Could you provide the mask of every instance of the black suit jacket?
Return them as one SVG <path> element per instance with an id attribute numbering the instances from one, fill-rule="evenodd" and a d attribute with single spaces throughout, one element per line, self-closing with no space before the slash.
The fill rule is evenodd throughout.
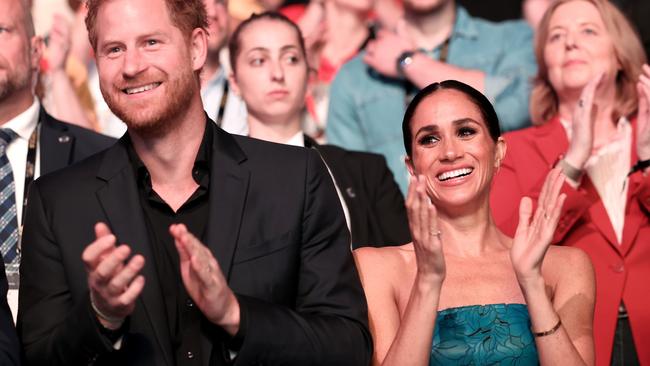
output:
<path id="1" fill-rule="evenodd" d="M 4 262 L 0 259 L 0 365 L 7 366 L 16 365 L 20 365 L 20 346 L 15 327 L 14 326 L 12 314 L 7 301 L 8 284 L 5 272 Z"/>
<path id="2" fill-rule="evenodd" d="M 99 134 L 87 129 L 59 121 L 50 115 L 42 108 L 39 113 L 40 131 L 39 139 L 40 147 L 40 166 L 41 175 L 46 174 L 65 167 L 79 161 L 107 148 L 115 143 L 115 139 Z"/>
<path id="3" fill-rule="evenodd" d="M 370 359 L 372 343 L 367 327 L 367 313 L 365 299 L 349 249 L 349 239 L 342 212 L 329 176 L 317 153 L 311 150 L 269 143 L 229 134 L 215 127 L 209 194 L 209 212 L 205 244 L 212 250 L 241 305 L 243 342 L 234 364 L 367 365 Z M 173 365 L 173 356 L 165 312 L 133 171 L 123 139 L 111 148 L 80 163 L 37 180 L 31 189 L 24 233 L 18 328 L 29 365 L 80 365 L 92 362 L 96 365 Z M 86 274 L 81 258 L 82 250 L 94 240 L 93 225 L 99 221 L 107 222 L 120 243 L 128 243 L 134 252 L 143 254 L 147 261 L 143 270 L 146 285 L 130 317 L 121 351 L 112 351 L 112 344 L 100 331 L 89 304 Z M 204 323 L 201 347 L 202 355 L 212 355 L 212 364 L 223 364 L 223 345 L 226 338 L 221 330 Z"/>
<path id="4" fill-rule="evenodd" d="M 316 149 L 330 169 L 348 208 L 350 217 L 352 244 L 354 249 L 365 246 L 374 246 L 401 245 L 411 241 L 410 234 L 403 196 L 393 177 L 392 173 L 387 166 L 385 159 L 382 155 L 364 152 L 349 151 L 333 145 L 320 145 L 312 139 L 305 135 L 305 147 Z"/>

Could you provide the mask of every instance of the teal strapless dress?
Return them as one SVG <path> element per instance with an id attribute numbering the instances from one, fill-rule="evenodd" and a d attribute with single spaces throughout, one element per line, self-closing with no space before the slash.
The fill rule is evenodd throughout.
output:
<path id="1" fill-rule="evenodd" d="M 438 312 L 429 365 L 538 365 L 539 361 L 534 339 L 530 329 L 530 319 L 526 304 L 492 304 L 459 307 L 446 309 Z"/>

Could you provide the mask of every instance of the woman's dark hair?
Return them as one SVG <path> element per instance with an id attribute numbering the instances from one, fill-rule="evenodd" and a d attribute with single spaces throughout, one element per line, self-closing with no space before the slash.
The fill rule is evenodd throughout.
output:
<path id="1" fill-rule="evenodd" d="M 241 33 L 250 25 L 261 20 L 270 20 L 279 21 L 288 25 L 295 30 L 303 57 L 306 57 L 306 50 L 302 34 L 298 26 L 292 21 L 284 15 L 275 11 L 268 11 L 258 14 L 254 14 L 239 24 L 230 37 L 228 46 L 229 48 L 229 58 L 232 70 L 232 71 L 236 73 L 236 60 L 241 50 Z"/>
<path id="2" fill-rule="evenodd" d="M 491 138 L 496 142 L 501 135 L 498 117 L 494 108 L 490 102 L 482 93 L 468 85 L 455 80 L 448 80 L 434 83 L 427 86 L 418 92 L 408 106 L 406 110 L 402 124 L 402 128 L 404 145 L 407 154 L 410 158 L 412 151 L 412 136 L 410 127 L 411 121 L 416 110 L 419 105 L 424 99 L 440 90 L 455 90 L 460 92 L 467 96 L 479 109 L 489 131 Z"/>

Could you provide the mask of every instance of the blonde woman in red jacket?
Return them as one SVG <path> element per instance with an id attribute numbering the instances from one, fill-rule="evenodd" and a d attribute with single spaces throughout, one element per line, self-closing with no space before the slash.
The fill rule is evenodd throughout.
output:
<path id="1" fill-rule="evenodd" d="M 594 333 L 597 365 L 650 365 L 650 285 L 650 152 L 650 73 L 641 44 L 628 22 L 616 8 L 605 0 L 559 0 L 550 7 L 540 23 L 536 43 L 536 52 L 539 69 L 531 99 L 531 113 L 536 126 L 504 135 L 509 149 L 493 185 L 491 204 L 497 225 L 506 233 L 513 234 L 516 227 L 518 203 L 522 196 L 536 197 L 549 170 L 559 165 L 568 178 L 561 190 L 567 195 L 553 243 L 582 248 L 590 257 L 595 268 L 597 293 L 594 320 Z"/>

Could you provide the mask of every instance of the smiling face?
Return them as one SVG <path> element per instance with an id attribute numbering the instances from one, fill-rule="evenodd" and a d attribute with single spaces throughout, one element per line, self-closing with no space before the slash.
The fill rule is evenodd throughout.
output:
<path id="1" fill-rule="evenodd" d="M 577 0 L 559 5 L 550 18 L 543 56 L 548 73 L 548 78 L 553 88 L 562 101 L 568 95 L 579 93 L 586 84 L 600 74 L 604 72 L 604 77 L 601 83 L 601 90 L 613 94 L 615 90 L 615 82 L 619 67 L 612 39 L 597 8 L 591 3 L 585 1 Z"/>
<path id="2" fill-rule="evenodd" d="M 101 92 L 110 108 L 130 129 L 143 134 L 160 134 L 174 126 L 169 124 L 183 114 L 199 91 L 199 81 L 196 72 L 200 70 L 205 60 L 205 43 L 200 45 L 201 41 L 205 42 L 206 33 L 198 27 L 189 35 L 185 35 L 171 22 L 164 0 L 112 0 L 105 3 L 100 7 L 97 18 L 97 60 Z"/>
<path id="3" fill-rule="evenodd" d="M 246 103 L 249 115 L 263 123 L 267 123 L 271 121 L 295 121 L 303 108 L 308 78 L 308 67 L 298 34 L 295 29 L 281 20 L 262 18 L 247 25 L 239 35 L 238 41 L 239 45 L 235 61 L 234 74 L 232 78 L 233 89 L 239 93 Z"/>
<path id="4" fill-rule="evenodd" d="M 410 122 L 412 151 L 407 163 L 411 175 L 426 175 L 429 185 L 429 195 L 436 206 L 443 211 L 455 207 L 464 207 L 488 202 L 489 196 L 489 187 L 496 169 L 505 154 L 505 144 L 501 138 L 495 143 L 491 136 L 480 110 L 466 95 L 459 91 L 451 89 L 444 89 L 424 98 L 417 107 Z"/>

